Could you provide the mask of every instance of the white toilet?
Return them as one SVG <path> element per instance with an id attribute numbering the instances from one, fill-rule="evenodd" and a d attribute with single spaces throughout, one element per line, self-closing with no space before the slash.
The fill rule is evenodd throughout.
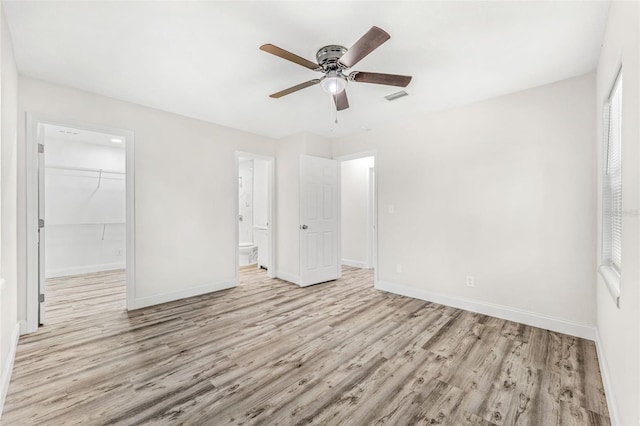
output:
<path id="1" fill-rule="evenodd" d="M 241 242 L 239 245 L 239 266 L 245 266 L 249 265 L 256 264 L 258 259 L 258 247 L 252 242 Z"/>

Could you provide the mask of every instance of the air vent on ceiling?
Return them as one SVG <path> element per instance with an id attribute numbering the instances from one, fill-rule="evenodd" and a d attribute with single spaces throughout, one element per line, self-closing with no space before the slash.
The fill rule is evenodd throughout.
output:
<path id="1" fill-rule="evenodd" d="M 404 91 L 400 91 L 386 96 L 384 97 L 389 101 L 393 101 L 399 98 L 403 97 L 408 96 L 408 93 Z"/>

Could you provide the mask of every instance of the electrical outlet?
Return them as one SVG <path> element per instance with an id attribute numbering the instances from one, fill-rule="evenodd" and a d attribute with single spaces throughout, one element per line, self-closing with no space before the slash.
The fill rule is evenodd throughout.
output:
<path id="1" fill-rule="evenodd" d="M 122 256 L 122 250 L 120 249 L 119 248 L 116 252 L 116 256 Z"/>
<path id="2" fill-rule="evenodd" d="M 401 264 L 397 264 L 396 267 L 396 272 L 398 273 L 402 273 L 403 271 L 402 265 Z"/>
<path id="3" fill-rule="evenodd" d="M 475 280 L 474 276 L 466 276 L 466 283 L 467 287 L 475 287 Z"/>
<path id="4" fill-rule="evenodd" d="M 388 206 L 388 210 L 389 214 L 394 214 L 395 210 L 395 208 L 393 204 L 389 204 Z"/>

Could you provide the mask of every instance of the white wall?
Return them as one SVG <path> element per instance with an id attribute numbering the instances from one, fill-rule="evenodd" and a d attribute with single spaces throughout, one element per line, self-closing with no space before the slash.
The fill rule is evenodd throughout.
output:
<path id="1" fill-rule="evenodd" d="M 276 215 L 277 219 L 276 252 L 276 272 L 278 277 L 293 282 L 299 281 L 299 264 L 300 250 L 299 239 L 300 161 L 300 155 L 313 155 L 326 158 L 331 158 L 332 143 L 321 136 L 304 133 L 291 136 L 278 141 L 277 146 L 276 175 Z"/>
<path id="2" fill-rule="evenodd" d="M 359 267 L 372 267 L 369 247 L 371 243 L 369 200 L 370 170 L 373 166 L 374 157 L 366 157 L 341 162 L 341 255 L 343 264 Z"/>
<path id="3" fill-rule="evenodd" d="M 269 197 L 269 161 L 258 159 L 253 159 L 253 225 L 263 227 L 267 226 L 268 221 Z"/>
<path id="4" fill-rule="evenodd" d="M 591 74 L 426 116 L 413 121 L 336 140 L 333 145 L 335 156 L 377 150 L 379 280 L 414 295 L 445 295 L 451 300 L 464 299 L 468 306 L 482 306 L 493 311 L 514 313 L 561 320 L 577 326 L 595 324 L 595 287 L 596 205 L 596 177 L 594 105 L 595 77 Z M 466 287 L 465 275 L 475 275 L 475 288 Z M 402 273 L 397 272 L 397 264 L 402 265 Z M 388 212 L 391 205 L 396 213 Z"/>
<path id="5" fill-rule="evenodd" d="M 135 135 L 135 168 L 136 258 L 135 295 L 137 307 L 223 288 L 236 282 L 236 201 L 237 181 L 235 151 L 242 151 L 274 156 L 274 140 L 193 119 L 25 77 L 20 77 L 18 154 L 19 176 L 18 195 L 20 283 L 25 283 L 25 220 L 26 216 L 25 185 L 25 113 L 32 112 L 52 119 L 69 120 L 99 126 L 131 130 Z M 20 286 L 19 316 L 26 318 L 26 288 Z"/>
<path id="6" fill-rule="evenodd" d="M 239 221 L 239 243 L 249 242 L 253 242 L 253 184 L 253 160 L 245 160 L 239 162 L 239 215 L 242 216 L 242 221 Z"/>
<path id="7" fill-rule="evenodd" d="M 11 372 L 12 355 L 17 341 L 18 323 L 16 304 L 18 289 L 17 251 L 16 228 L 17 142 L 17 113 L 18 79 L 11 39 L 6 22 L 3 7 L 0 6 L 0 125 L 1 132 L 0 167 L 0 183 L 1 187 L 0 208 L 0 277 L 4 278 L 5 282 L 0 288 L 0 414 L 1 414 Z"/>
<path id="8" fill-rule="evenodd" d="M 603 372 L 610 385 L 606 390 L 615 397 L 614 408 L 620 425 L 640 425 L 640 228 L 639 224 L 640 198 L 640 32 L 640 5 L 636 2 L 623 2 L 613 1 L 610 7 L 606 31 L 597 72 L 597 88 L 595 120 L 598 124 L 597 137 L 598 177 L 602 175 L 602 159 L 604 154 L 602 122 L 602 108 L 607 99 L 618 69 L 622 64 L 623 78 L 622 165 L 623 213 L 622 266 L 621 270 L 620 309 L 617 308 L 602 278 L 598 275 L 597 290 L 597 323 L 602 351 L 606 362 L 606 371 Z M 598 236 L 600 236 L 601 210 L 598 206 Z M 597 255 L 599 259 L 601 250 L 598 244 Z M 601 180 L 597 187 L 601 195 Z"/>
<path id="9" fill-rule="evenodd" d="M 46 277 L 54 277 L 125 268 L 125 213 L 126 209 L 125 194 L 125 175 L 105 172 L 100 179 L 98 171 L 81 171 L 70 169 L 60 169 L 60 167 L 79 168 L 125 172 L 125 153 L 124 146 L 110 146 L 99 144 L 58 139 L 45 136 L 45 247 Z"/>

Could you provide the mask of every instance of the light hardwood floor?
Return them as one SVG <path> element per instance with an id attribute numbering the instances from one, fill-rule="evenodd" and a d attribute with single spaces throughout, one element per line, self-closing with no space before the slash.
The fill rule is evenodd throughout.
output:
<path id="1" fill-rule="evenodd" d="M 55 280 L 50 288 L 50 324 L 21 339 L 1 425 L 70 424 L 185 424 L 204 425 L 245 424 L 401 425 L 416 424 L 464 425 L 609 425 L 609 421 L 594 342 L 375 290 L 371 271 L 345 267 L 342 280 L 305 288 L 267 277 L 263 270 L 243 270 L 238 288 L 125 313 L 123 272 L 95 274 Z"/>

